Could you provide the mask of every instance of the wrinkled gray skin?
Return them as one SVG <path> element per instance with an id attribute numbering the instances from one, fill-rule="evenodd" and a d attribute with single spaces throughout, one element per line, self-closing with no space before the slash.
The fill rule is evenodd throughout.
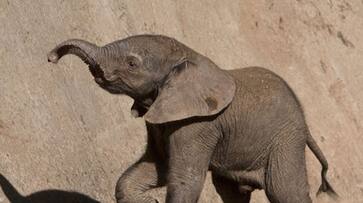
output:
<path id="1" fill-rule="evenodd" d="M 212 171 L 213 183 L 224 202 L 249 202 L 251 193 L 255 189 L 264 189 L 270 202 L 292 203 L 310 202 L 304 150 L 307 144 L 322 164 L 322 184 L 318 191 L 336 195 L 326 179 L 328 164 L 323 154 L 310 134 L 305 121 L 302 109 L 294 94 L 288 86 L 279 76 L 264 68 L 252 67 L 227 71 L 219 69 L 211 60 L 187 47 L 174 39 L 158 35 L 140 35 L 131 37 L 100 47 L 82 40 L 69 40 L 60 44 L 48 54 L 48 61 L 55 63 L 63 56 L 67 54 L 77 55 L 88 64 L 97 84 L 112 94 L 126 94 L 135 100 L 131 110 L 134 116 L 144 116 L 148 134 L 148 144 L 145 154 L 119 178 L 116 188 L 116 198 L 118 203 L 158 202 L 144 193 L 149 189 L 167 185 L 167 203 L 197 202 L 208 170 Z"/>

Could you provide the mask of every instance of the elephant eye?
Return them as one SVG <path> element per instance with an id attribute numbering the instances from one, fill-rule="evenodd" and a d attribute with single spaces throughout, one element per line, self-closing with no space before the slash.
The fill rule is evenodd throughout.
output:
<path id="1" fill-rule="evenodd" d="M 139 62 L 137 58 L 133 56 L 130 56 L 126 58 L 126 63 L 127 65 L 129 70 L 133 70 L 139 66 Z"/>
<path id="2" fill-rule="evenodd" d="M 129 67 L 135 67 L 136 65 L 136 63 L 132 61 L 129 61 L 128 63 Z"/>

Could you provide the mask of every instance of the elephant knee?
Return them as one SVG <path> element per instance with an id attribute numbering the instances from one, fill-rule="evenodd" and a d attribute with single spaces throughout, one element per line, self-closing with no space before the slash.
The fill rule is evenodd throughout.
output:
<path id="1" fill-rule="evenodd" d="M 126 200 L 131 199 L 132 199 L 131 197 L 136 195 L 135 192 L 136 194 L 135 190 L 132 185 L 133 185 L 130 180 L 126 179 L 123 177 L 121 177 L 117 182 L 115 190 L 115 195 L 117 202 L 118 203 L 120 203 L 131 202 Z"/>
<path id="2" fill-rule="evenodd" d="M 151 197 L 143 195 L 144 192 L 142 188 L 140 188 L 140 185 L 131 179 L 129 178 L 121 177 L 116 184 L 115 195 L 117 202 L 118 203 L 157 203 L 158 201 Z"/>

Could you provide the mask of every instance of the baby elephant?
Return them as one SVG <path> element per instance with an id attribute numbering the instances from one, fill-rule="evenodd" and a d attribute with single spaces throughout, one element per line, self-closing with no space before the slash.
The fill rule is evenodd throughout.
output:
<path id="1" fill-rule="evenodd" d="M 306 145 L 311 149 L 322 165 L 321 177 L 322 181 L 319 191 L 336 195 L 326 179 L 328 164 L 324 156 L 309 132 L 302 109 L 296 97 L 285 81 L 271 71 L 257 67 L 251 67 L 227 71 L 221 69 L 209 59 L 174 39 L 159 35 L 137 35 L 99 47 L 86 41 L 75 39 L 68 40 L 55 47 L 48 55 L 48 61 L 55 63 L 65 54 L 73 54 L 79 57 L 87 64 L 97 84 L 112 94 L 126 94 L 135 100 L 131 109 L 132 115 L 145 117 L 148 136 L 148 143 L 145 154 L 121 176 L 116 185 L 116 198 L 118 203 L 135 203 L 158 202 L 146 194 L 149 189 L 166 185 L 167 189 L 166 203 L 190 203 L 197 202 L 208 170 L 212 171 L 213 183 L 224 202 L 249 202 L 253 189 L 264 189 L 269 200 L 274 203 L 303 203 L 310 202 L 304 151 Z"/>

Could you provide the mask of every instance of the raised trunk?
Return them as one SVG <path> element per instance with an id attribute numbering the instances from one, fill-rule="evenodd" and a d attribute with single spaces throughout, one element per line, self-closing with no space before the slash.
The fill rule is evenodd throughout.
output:
<path id="1" fill-rule="evenodd" d="M 101 47 L 96 46 L 96 45 L 86 41 L 78 39 L 71 39 L 66 41 L 65 41 L 60 44 L 53 49 L 53 50 L 48 53 L 48 61 L 53 63 L 57 63 L 59 59 L 65 55 L 70 54 L 71 54 L 75 55 L 79 57 L 86 63 L 91 66 L 93 66 L 97 65 L 97 53 L 99 52 L 100 48 Z"/>

